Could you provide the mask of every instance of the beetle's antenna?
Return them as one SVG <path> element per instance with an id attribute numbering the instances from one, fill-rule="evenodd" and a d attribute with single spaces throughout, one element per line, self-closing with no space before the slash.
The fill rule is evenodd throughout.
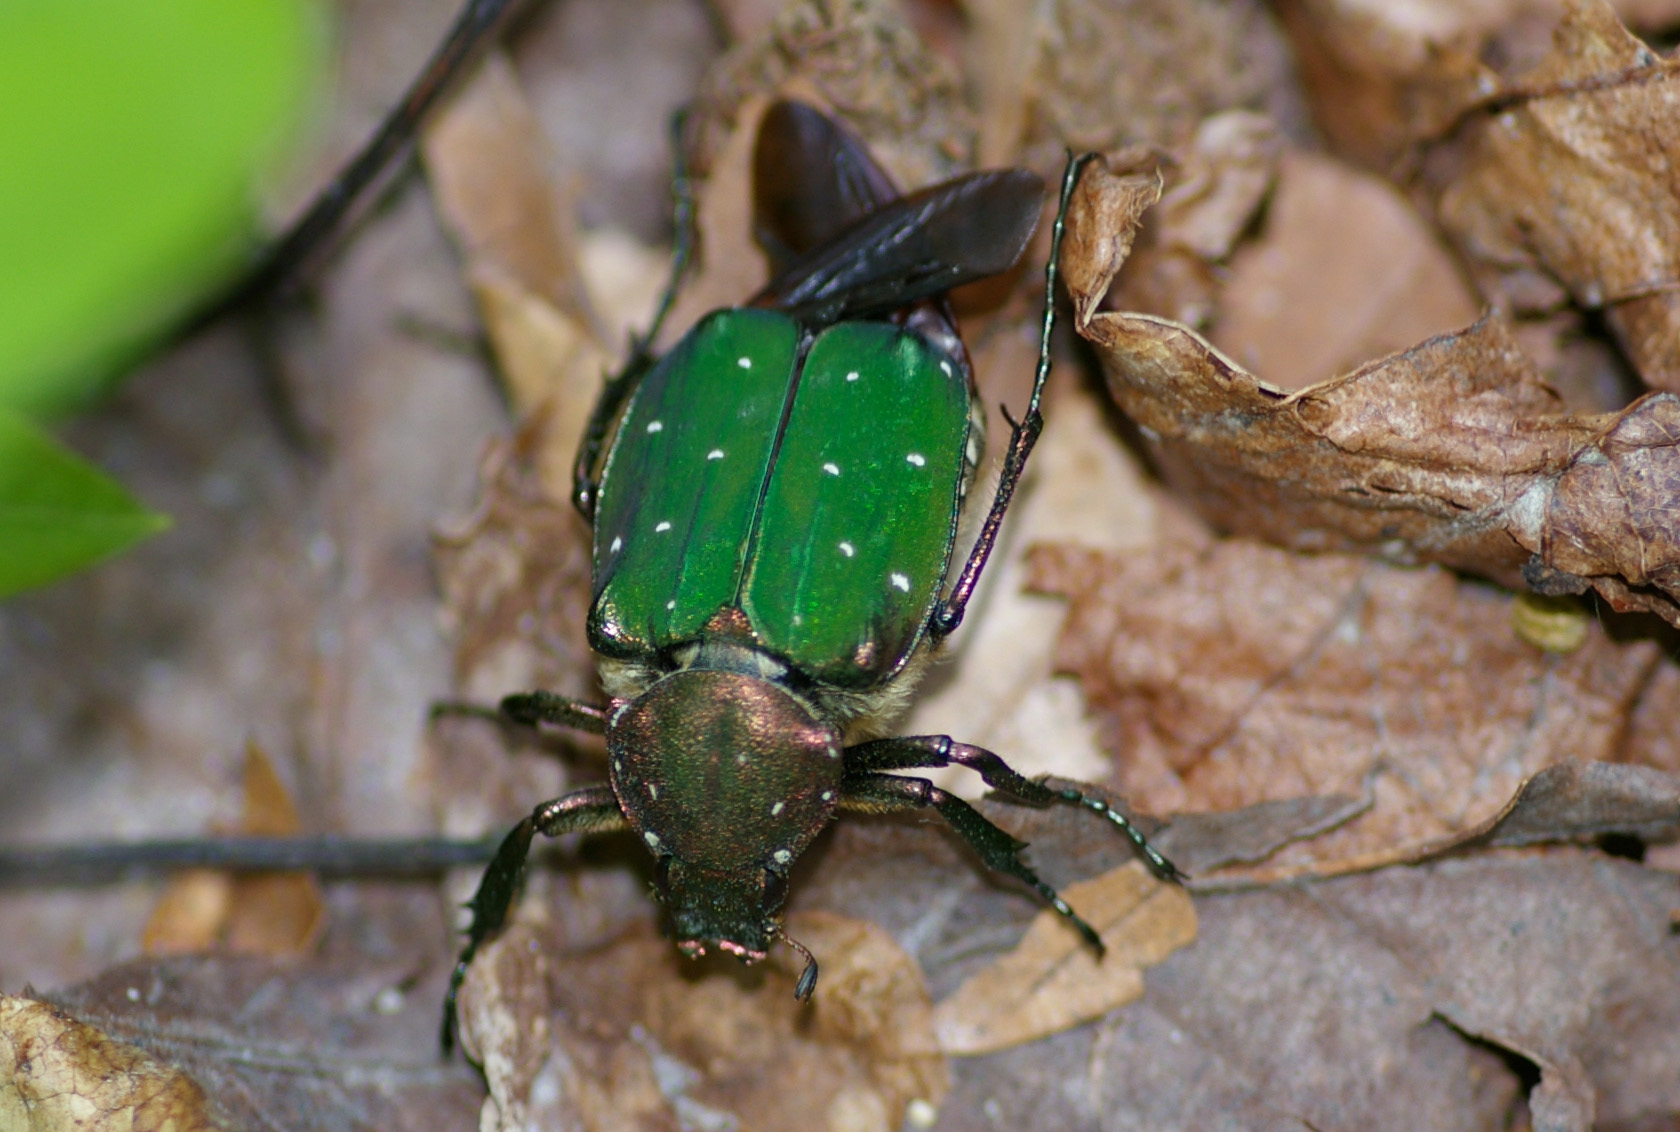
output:
<path id="1" fill-rule="evenodd" d="M 794 994 L 796 999 L 801 1002 L 808 1002 L 814 993 L 819 973 L 818 964 L 809 949 L 786 933 L 785 929 L 777 927 L 777 937 L 804 957 L 805 966 L 797 981 Z"/>

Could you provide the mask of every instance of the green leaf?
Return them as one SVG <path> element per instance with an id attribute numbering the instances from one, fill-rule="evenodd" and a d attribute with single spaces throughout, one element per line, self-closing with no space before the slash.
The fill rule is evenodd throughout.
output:
<path id="1" fill-rule="evenodd" d="M 137 541 L 170 526 L 168 517 L 145 509 L 124 488 L 15 413 L 0 408 L 0 597 L 45 584 L 123 550 Z"/>
<path id="2" fill-rule="evenodd" d="M 39 416 L 75 407 L 164 330 L 219 276 L 237 267 L 249 250 L 260 185 L 295 132 L 322 54 L 321 15 L 314 0 L 0 0 L 0 402 Z"/>

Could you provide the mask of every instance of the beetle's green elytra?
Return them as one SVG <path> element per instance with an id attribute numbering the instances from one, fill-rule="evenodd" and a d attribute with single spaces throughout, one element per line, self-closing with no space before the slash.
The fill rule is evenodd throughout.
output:
<path id="1" fill-rule="evenodd" d="M 952 361 L 921 336 L 886 322 L 847 322 L 802 341 L 798 324 L 780 312 L 751 309 L 712 313 L 647 376 L 631 402 L 607 458 L 597 513 L 596 599 L 590 626 L 592 645 L 605 655 L 631 655 L 697 641 L 705 625 L 725 607 L 742 611 L 759 646 L 820 683 L 867 688 L 903 666 L 921 638 L 949 561 L 965 483 L 970 393 Z M 719 400 L 718 388 L 730 389 L 733 401 Z"/>
<path id="2" fill-rule="evenodd" d="M 881 737 L 935 648 L 959 625 L 1042 424 L 1039 403 L 1048 372 L 1056 265 L 1067 206 L 1082 163 L 1068 163 L 1048 263 L 1038 366 L 1028 408 L 1012 426 L 1000 476 L 974 545 L 954 570 L 960 520 L 982 431 L 968 355 L 942 296 L 952 286 L 1007 270 L 1024 251 L 1042 208 L 1043 182 L 1023 169 L 974 173 L 901 198 L 859 142 L 814 108 L 782 100 L 764 114 L 755 155 L 755 227 L 778 274 L 747 306 L 709 313 L 661 360 L 640 353 L 605 387 L 579 449 L 573 499 L 594 525 L 594 596 L 588 627 L 609 701 L 605 708 L 538 691 L 503 699 L 506 717 L 605 733 L 610 781 L 540 805 L 506 837 L 471 901 L 472 923 L 446 998 L 443 1043 L 452 1043 L 456 995 L 477 950 L 505 921 L 533 836 L 628 828 L 654 857 L 658 893 L 679 949 L 692 956 L 716 949 L 755 963 L 779 940 L 806 958 L 795 996 L 814 993 L 817 961 L 781 928 L 787 878 L 796 859 L 842 810 L 879 814 L 933 808 L 990 866 L 1032 887 L 1100 952 L 1098 934 L 1020 859 L 1021 844 L 966 803 L 905 770 L 965 765 L 996 790 L 1028 805 L 1080 805 L 1116 825 L 1163 880 L 1182 876 L 1120 813 L 1089 793 L 1023 778 L 994 753 L 938 735 Z"/>

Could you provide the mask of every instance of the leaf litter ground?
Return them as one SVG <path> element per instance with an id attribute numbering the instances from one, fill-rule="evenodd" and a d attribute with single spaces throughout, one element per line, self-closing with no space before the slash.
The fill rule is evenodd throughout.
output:
<path id="1" fill-rule="evenodd" d="M 1096 877 L 1132 959 L 1103 990 L 1019 890 L 992 880 L 936 826 L 863 821 L 836 828 L 795 876 L 794 916 L 828 961 L 816 1011 L 793 1007 L 790 971 L 691 966 L 658 939 L 639 847 L 611 840 L 561 850 L 468 987 L 469 1040 L 485 1058 L 491 1126 L 994 1127 L 1652 1126 L 1679 1112 L 1673 912 L 1680 685 L 1667 628 L 1584 605 L 1557 613 L 1438 567 L 1674 617 L 1673 438 L 1671 380 L 1674 191 L 1642 174 L 1673 140 L 1669 61 L 1629 39 L 1603 5 L 1527 5 L 1426 26 L 1394 6 L 1377 26 L 1338 3 L 1162 5 L 1113 14 L 1073 1 L 1044 8 L 973 3 L 967 28 L 913 6 L 915 31 L 885 7 L 792 11 L 769 30 L 750 4 L 716 6 L 733 45 L 700 89 L 701 268 L 672 325 L 750 290 L 759 263 L 746 238 L 744 137 L 770 91 L 787 89 L 845 108 L 906 184 L 982 161 L 1055 169 L 1063 144 L 1107 150 L 1141 228 L 1090 207 L 1070 287 L 1135 446 L 1118 448 L 1064 351 L 1038 471 L 1014 518 L 1023 532 L 906 730 L 953 730 L 1031 770 L 1096 780 L 1162 820 L 1160 843 L 1197 878 L 1180 910 L 1088 816 L 984 804 L 1059 887 Z M 575 173 L 620 168 L 604 146 L 579 157 L 589 115 L 544 115 L 593 74 L 595 106 L 628 105 L 599 45 L 631 33 L 584 4 L 538 21 L 427 139 L 429 173 L 522 427 L 484 462 L 478 506 L 460 490 L 481 440 L 417 430 L 482 377 L 460 283 L 432 298 L 372 225 L 348 254 L 328 298 L 398 297 L 384 312 L 350 307 L 284 347 L 291 419 L 310 443 L 241 481 L 247 537 L 230 560 L 176 563 L 223 625 L 176 632 L 200 644 L 144 669 L 137 645 L 102 662 L 115 711 L 90 748 L 213 751 L 208 768 L 155 758 L 170 817 L 127 808 L 135 832 L 210 819 L 215 781 L 233 787 L 240 741 L 256 734 L 314 821 L 359 832 L 426 827 L 434 803 L 452 833 L 497 829 L 561 787 L 602 773 L 589 747 L 460 723 L 423 735 L 424 702 L 450 690 L 484 700 L 524 685 L 591 691 L 581 631 L 586 534 L 562 503 L 572 435 L 599 378 L 658 285 L 660 256 L 637 248 L 658 178 Z M 449 944 L 436 901 L 410 888 L 332 886 L 325 937 L 302 959 L 142 959 L 96 976 L 149 905 L 130 894 L 91 936 L 83 904 L 26 908 L 19 966 L 73 1013 L 191 1070 L 212 1099 L 255 1126 L 458 1127 L 478 1097 L 468 1072 L 431 1061 L 432 1011 Z M 1018 404 L 1031 359 L 1032 274 L 963 305 L 987 401 Z M 26 613 L 65 638 L 89 609 L 126 609 L 119 574 Z M 125 779 L 100 758 L 92 787 L 57 786 L 74 804 L 29 829 L 82 833 Z M 424 563 L 425 529 L 448 517 L 439 563 L 454 651 L 412 629 L 436 615 Z M 665 75 L 693 74 L 698 25 L 671 3 Z M 254 639 L 290 666 L 227 662 Z M 662 168 L 661 134 L 650 125 L 641 161 Z M 206 444 L 203 483 L 234 458 Z M 1601 837 L 1647 861 L 1616 860 L 1590 846 Z M 1603 172 L 1572 172 L 1585 153 L 1609 155 Z M 557 190 L 542 147 L 566 152 Z M 1149 485 L 1140 451 L 1175 494 Z"/>

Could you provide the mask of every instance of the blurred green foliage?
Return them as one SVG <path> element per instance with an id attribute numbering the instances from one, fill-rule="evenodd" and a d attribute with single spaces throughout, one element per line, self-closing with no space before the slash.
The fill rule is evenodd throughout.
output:
<path id="1" fill-rule="evenodd" d="M 262 178 L 273 174 L 319 81 L 324 26 L 317 0 L 0 0 L 0 594 L 41 582 L 114 552 L 166 523 L 32 426 L 85 404 L 249 256 Z"/>

